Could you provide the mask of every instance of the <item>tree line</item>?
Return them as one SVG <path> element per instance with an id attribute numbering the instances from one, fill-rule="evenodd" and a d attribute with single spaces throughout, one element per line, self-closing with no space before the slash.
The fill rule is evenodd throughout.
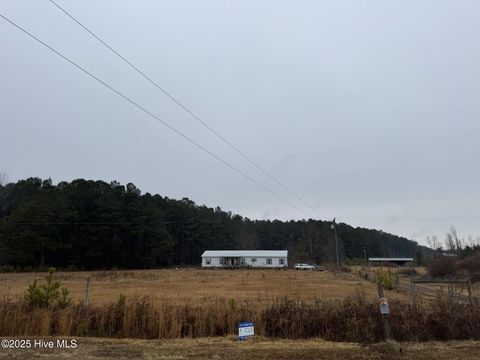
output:
<path id="1" fill-rule="evenodd" d="M 50 179 L 31 178 L 0 186 L 0 263 L 20 267 L 39 267 L 52 266 L 64 268 L 92 269 L 119 268 L 149 268 L 177 265 L 199 265 L 204 249 L 288 249 L 291 261 L 334 262 L 335 242 L 331 222 L 311 219 L 298 221 L 254 220 L 216 208 L 196 204 L 188 198 L 177 200 L 148 193 L 143 194 L 133 183 L 123 185 L 115 181 L 110 182 L 79 179 L 54 185 Z M 337 225 L 341 261 L 363 261 L 364 256 L 404 256 L 415 257 L 420 261 L 429 253 L 429 249 L 405 238 L 375 230 L 354 227 L 341 223 Z"/>
<path id="2" fill-rule="evenodd" d="M 448 255 L 455 255 L 462 258 L 478 254 L 480 251 L 480 236 L 475 236 L 469 235 L 466 239 L 459 236 L 456 228 L 453 226 L 446 232 L 443 244 L 441 240 L 437 235 L 429 235 L 426 237 L 426 241 L 430 248 L 434 250 L 434 256 L 436 257 L 447 254 Z"/>

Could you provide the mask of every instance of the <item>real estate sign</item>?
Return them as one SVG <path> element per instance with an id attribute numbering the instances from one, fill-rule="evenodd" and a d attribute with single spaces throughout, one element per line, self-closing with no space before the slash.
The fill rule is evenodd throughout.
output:
<path id="1" fill-rule="evenodd" d="M 239 323 L 238 330 L 239 334 L 239 338 L 240 340 L 244 340 L 250 337 L 254 336 L 254 323 L 252 322 L 242 322 L 244 323 Z"/>

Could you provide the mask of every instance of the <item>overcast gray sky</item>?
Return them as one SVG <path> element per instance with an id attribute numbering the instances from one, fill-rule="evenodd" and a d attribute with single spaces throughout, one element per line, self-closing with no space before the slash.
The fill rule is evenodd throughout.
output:
<path id="1" fill-rule="evenodd" d="M 480 120 L 480 1 L 336 1 L 183 1 L 55 0 L 263 167 L 317 209 L 310 217 L 338 219 L 356 226 L 370 227 L 410 237 L 424 244 L 426 234 L 442 235 L 454 224 L 462 236 L 480 235 L 479 142 Z M 83 178 L 133 182 L 144 191 L 174 198 L 188 197 L 198 203 L 215 206 L 252 218 L 298 219 L 306 216 L 256 186 L 201 151 L 0 19 L 0 171 L 7 173 L 9 182 L 32 176 L 51 177 L 54 182 Z M 145 81 L 46 0 L 0 0 L 0 13 L 21 25 L 210 150 L 307 211 L 310 210 L 231 150 Z"/>

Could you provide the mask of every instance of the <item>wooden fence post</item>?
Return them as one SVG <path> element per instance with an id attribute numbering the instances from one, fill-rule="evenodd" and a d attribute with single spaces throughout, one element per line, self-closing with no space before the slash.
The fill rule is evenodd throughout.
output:
<path id="1" fill-rule="evenodd" d="M 413 280 L 411 280 L 411 297 L 412 303 L 415 307 L 416 303 L 416 288 L 415 284 Z"/>
<path id="2" fill-rule="evenodd" d="M 84 305 L 88 305 L 89 303 L 88 295 L 89 295 L 90 277 L 87 277 L 86 282 L 84 294 L 84 299 L 83 303 Z"/>
<path id="3" fill-rule="evenodd" d="M 388 306 L 388 304 L 384 296 L 384 291 L 383 287 L 380 282 L 377 282 L 377 286 L 379 299 L 384 301 L 384 302 L 387 307 L 387 312 L 383 314 L 382 305 L 380 306 L 383 320 L 385 335 L 385 340 L 389 340 L 391 336 L 391 330 L 388 317 L 390 312 Z"/>
<path id="4" fill-rule="evenodd" d="M 469 300 L 470 305 L 475 305 L 474 299 L 473 296 L 472 287 L 470 279 L 470 276 L 467 281 L 468 294 Z"/>

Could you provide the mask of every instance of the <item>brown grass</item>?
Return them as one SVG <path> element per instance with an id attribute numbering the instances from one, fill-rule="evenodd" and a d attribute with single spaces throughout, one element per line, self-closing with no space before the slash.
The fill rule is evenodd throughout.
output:
<path id="1" fill-rule="evenodd" d="M 166 341 L 152 340 L 124 339 L 120 340 L 110 339 L 77 338 L 78 348 L 68 350 L 62 349 L 40 350 L 36 349 L 0 350 L 0 359 L 63 359 L 67 360 L 76 359 L 92 360 L 107 359 L 125 360 L 140 359 L 163 360 L 187 360 L 191 359 L 204 360 L 216 359 L 233 360 L 263 360 L 267 359 L 286 360 L 294 359 L 311 360 L 327 360 L 336 359 L 351 360 L 355 359 L 360 360 L 372 359 L 376 360 L 393 359 L 415 360 L 419 359 L 430 360 L 454 360 L 458 359 L 471 360 L 478 359 L 480 352 L 480 343 L 471 341 L 439 343 L 433 342 L 416 344 L 412 343 L 400 343 L 402 353 L 391 356 L 383 352 L 383 348 L 378 346 L 363 346 L 351 343 L 332 343 L 316 339 L 312 340 L 273 340 L 258 338 L 252 341 L 240 342 L 228 336 L 228 338 L 213 338 L 170 340 Z M 53 340 L 49 338 L 44 340 Z"/>
<path id="2" fill-rule="evenodd" d="M 363 291 L 368 297 L 375 298 L 377 293 L 375 284 L 362 279 L 355 273 L 337 274 L 329 272 L 315 272 L 288 270 L 213 270 L 191 269 L 165 269 L 159 270 L 72 272 L 59 272 L 54 275 L 66 287 L 70 289 L 72 298 L 75 303 L 83 299 L 83 293 L 87 277 L 91 278 L 89 297 L 90 304 L 98 305 L 110 303 L 117 300 L 120 293 L 126 294 L 127 299 L 140 296 L 149 296 L 154 303 L 177 304 L 232 298 L 238 301 L 261 302 L 278 298 L 289 297 L 306 301 L 318 299 L 342 299 L 356 291 Z M 28 285 L 35 279 L 43 279 L 46 273 L 0 273 L 0 288 L 2 296 L 8 299 L 17 300 L 22 298 Z M 395 299 L 406 299 L 405 295 L 392 291 L 387 293 L 387 297 Z"/>
<path id="3" fill-rule="evenodd" d="M 56 275 L 72 292 L 75 304 L 64 309 L 31 307 L 21 300 L 27 284 L 35 278 L 43 277 L 45 274 L 1 274 L 0 278 L 4 299 L 0 301 L 0 336 L 71 336 L 160 339 L 193 338 L 216 336 L 231 336 L 237 333 L 237 323 L 243 321 L 254 321 L 258 336 L 295 339 L 318 338 L 332 341 L 369 343 L 383 340 L 383 326 L 379 311 L 375 284 L 358 278 L 354 273 L 344 274 L 286 271 L 217 271 L 187 269 L 183 270 L 121 271 L 79 273 L 60 273 Z M 416 341 L 480 339 L 480 307 L 441 298 L 423 303 L 421 297 L 416 306 L 408 303 L 406 295 L 391 291 L 387 293 L 392 313 L 390 318 L 393 336 L 397 341 Z M 83 286 L 87 277 L 93 279 L 89 306 L 82 305 Z M 126 303 L 117 303 L 119 293 L 128 294 Z"/>
<path id="4" fill-rule="evenodd" d="M 95 306 L 74 305 L 64 309 L 31 307 L 22 302 L 0 302 L 0 336 L 86 336 L 102 337 L 166 339 L 187 337 L 191 338 L 233 335 L 237 333 L 237 324 L 242 321 L 254 321 L 257 335 L 278 338 L 304 339 L 317 337 L 331 341 L 368 343 L 384 340 L 383 325 L 377 301 L 370 301 L 362 293 L 341 301 L 304 301 L 287 299 L 251 303 L 219 300 L 200 303 L 166 304 L 155 304 L 147 298 L 131 299 L 124 304 L 114 303 Z M 453 302 L 446 298 L 439 298 L 427 304 L 419 303 L 415 306 L 401 301 L 394 301 L 390 303 L 392 313 L 390 319 L 394 339 L 401 341 L 415 341 L 480 339 L 480 307 Z"/>

